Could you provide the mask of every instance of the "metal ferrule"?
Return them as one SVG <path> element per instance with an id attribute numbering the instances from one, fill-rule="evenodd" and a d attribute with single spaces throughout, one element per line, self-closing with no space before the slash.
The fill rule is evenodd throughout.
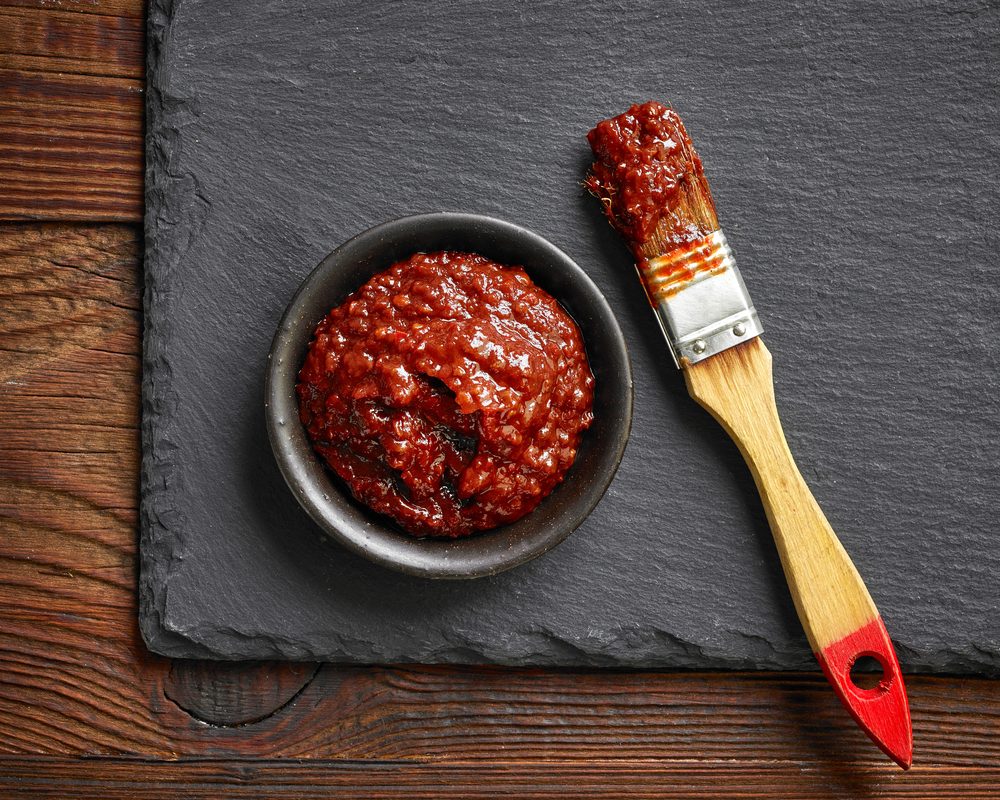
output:
<path id="1" fill-rule="evenodd" d="M 695 363 L 759 335 L 763 329 L 723 233 L 716 231 L 704 238 L 687 243 L 666 254 L 637 264 L 637 268 L 643 281 L 676 364 L 680 367 Z"/>

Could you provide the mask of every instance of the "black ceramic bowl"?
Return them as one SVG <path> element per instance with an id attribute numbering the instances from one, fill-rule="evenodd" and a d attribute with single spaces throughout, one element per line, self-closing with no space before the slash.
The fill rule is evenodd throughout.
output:
<path id="1" fill-rule="evenodd" d="M 632 376 L 624 339 L 612 311 L 594 283 L 567 255 L 540 236 L 510 223 L 488 217 L 455 213 L 439 213 L 401 218 L 370 229 L 337 248 L 304 281 L 288 306 L 273 341 L 266 375 L 265 402 L 268 433 L 277 462 L 292 492 L 311 517 L 340 544 L 383 566 L 428 578 L 469 578 L 495 574 L 528 561 L 556 546 L 580 525 L 604 494 L 620 463 L 630 430 L 632 407 Z M 376 273 L 413 254 L 447 249 L 475 252 L 502 263 L 522 265 L 535 283 L 557 298 L 581 328 L 595 381 L 594 424 L 585 434 L 575 461 L 563 482 L 531 513 L 512 524 L 456 540 L 416 539 L 354 500 L 344 484 L 325 467 L 312 448 L 298 416 L 295 384 L 315 326 L 327 313 Z"/>

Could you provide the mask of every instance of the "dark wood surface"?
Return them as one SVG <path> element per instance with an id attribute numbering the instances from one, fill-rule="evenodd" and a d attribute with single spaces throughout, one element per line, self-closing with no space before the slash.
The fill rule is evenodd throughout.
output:
<path id="1" fill-rule="evenodd" d="M 348 668 L 316 664 L 219 664 L 163 660 L 146 652 L 136 629 L 136 563 L 142 235 L 142 6 L 132 0 L 61 2 L 0 1 L 0 500 L 0 797 L 141 797 L 174 796 L 414 797 L 571 796 L 610 797 L 996 797 L 1000 792 L 1000 681 L 913 676 L 909 680 L 916 743 L 914 769 L 904 775 L 879 754 L 849 720 L 819 674 L 673 674 L 426 667 Z"/>

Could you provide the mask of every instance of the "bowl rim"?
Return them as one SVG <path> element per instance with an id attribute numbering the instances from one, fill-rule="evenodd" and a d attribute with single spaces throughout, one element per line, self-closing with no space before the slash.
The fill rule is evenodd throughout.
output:
<path id="1" fill-rule="evenodd" d="M 382 566 L 415 576 L 440 579 L 467 579 L 497 574 L 537 558 L 558 545 L 580 526 L 605 494 L 622 460 L 631 429 L 634 392 L 631 365 L 626 343 L 613 311 L 599 288 L 579 265 L 557 246 L 527 228 L 495 217 L 461 212 L 435 212 L 393 218 L 352 236 L 323 258 L 300 284 L 279 320 L 267 357 L 264 393 L 265 416 L 269 442 L 282 476 L 295 498 L 319 527 L 341 546 Z M 299 419 L 295 386 L 299 369 L 298 346 L 303 328 L 307 328 L 306 347 L 319 320 L 305 317 L 304 308 L 345 263 L 360 263 L 359 255 L 383 247 L 398 237 L 411 238 L 413 229 L 425 235 L 437 232 L 445 236 L 462 231 L 471 237 L 487 234 L 509 240 L 514 249 L 541 253 L 578 288 L 596 314 L 594 323 L 604 327 L 610 352 L 601 355 L 615 359 L 622 379 L 614 390 L 620 402 L 613 437 L 600 453 L 600 469 L 583 500 L 558 513 L 559 525 L 552 525 L 535 536 L 524 536 L 506 550 L 475 558 L 461 551 L 462 545 L 489 535 L 491 530 L 456 539 L 417 538 L 395 530 L 351 497 L 349 491 L 332 477 L 312 446 Z M 592 362 L 584 326 L 575 318 Z M 539 270 L 523 265 L 534 281 Z M 555 497 L 566 484 L 559 483 L 548 497 Z M 429 250 L 415 243 L 411 253 Z M 510 525 L 530 519 L 537 509 Z M 330 486 L 340 498 L 332 497 Z"/>

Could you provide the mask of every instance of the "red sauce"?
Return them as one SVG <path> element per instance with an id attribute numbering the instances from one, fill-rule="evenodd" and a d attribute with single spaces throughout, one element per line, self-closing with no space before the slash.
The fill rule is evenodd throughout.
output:
<path id="1" fill-rule="evenodd" d="M 592 423 L 593 380 L 578 327 L 553 297 L 536 286 L 521 268 L 504 266 L 472 253 L 442 252 L 413 255 L 375 276 L 318 324 L 298 380 L 300 417 L 316 450 L 359 500 L 416 536 L 456 537 L 512 522 L 529 512 L 560 483 L 573 462 L 584 430 Z"/>
<path id="2" fill-rule="evenodd" d="M 679 244 L 667 254 L 651 259 L 640 258 L 638 262 L 639 271 L 652 306 L 665 301 L 689 285 L 697 278 L 705 274 L 719 274 L 727 269 L 724 253 L 720 251 L 712 239 L 701 238 Z"/>
<path id="3" fill-rule="evenodd" d="M 630 107 L 627 112 L 599 123 L 587 136 L 596 159 L 586 180 L 587 187 L 601 199 L 608 218 L 630 243 L 637 256 L 641 254 L 641 247 L 655 235 L 677 242 L 700 238 L 715 229 L 714 206 L 704 178 L 702 164 L 678 115 L 671 109 L 656 101 Z M 694 195 L 690 199 L 678 196 L 685 191 Z"/>

